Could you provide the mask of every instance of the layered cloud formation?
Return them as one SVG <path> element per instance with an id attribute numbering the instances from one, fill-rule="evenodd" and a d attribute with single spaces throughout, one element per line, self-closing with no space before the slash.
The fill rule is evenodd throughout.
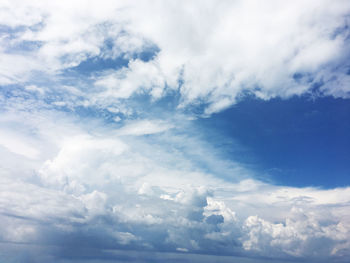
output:
<path id="1" fill-rule="evenodd" d="M 0 128 L 1 189 L 0 194 L 0 259 L 7 262 L 80 262 L 86 260 L 120 262 L 264 262 L 335 261 L 346 262 L 350 255 L 350 188 L 323 189 L 312 187 L 300 188 L 276 185 L 262 180 L 253 168 L 222 155 L 222 151 L 204 138 L 205 133 L 193 123 L 195 119 L 208 117 L 231 106 L 248 95 L 267 100 L 277 97 L 285 98 L 306 93 L 315 98 L 326 95 L 346 99 L 350 95 L 349 54 L 349 6 L 348 1 L 239 1 L 99 1 L 4 1 L 0 5 L 0 103 L 1 107 Z"/>

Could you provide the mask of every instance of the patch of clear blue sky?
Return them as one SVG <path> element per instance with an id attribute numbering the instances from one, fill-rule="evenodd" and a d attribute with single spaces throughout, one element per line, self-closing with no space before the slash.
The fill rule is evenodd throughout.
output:
<path id="1" fill-rule="evenodd" d="M 43 43 L 40 41 L 29 41 L 25 40 L 19 41 L 10 41 L 12 40 L 16 40 L 19 35 L 24 33 L 26 30 L 37 31 L 43 27 L 43 23 L 39 23 L 29 27 L 21 26 L 11 27 L 4 25 L 0 25 L 0 35 L 2 36 L 3 40 L 6 40 L 7 45 L 6 45 L 2 47 L 4 52 L 9 53 L 17 54 L 29 52 L 36 50 L 37 50 L 41 47 Z"/>
<path id="2" fill-rule="evenodd" d="M 115 70 L 119 69 L 123 67 L 127 67 L 130 60 L 138 59 L 146 62 L 153 59 L 159 51 L 158 47 L 150 45 L 149 47 L 145 48 L 141 51 L 130 54 L 126 54 L 122 53 L 116 57 L 105 56 L 107 57 L 100 56 L 90 57 L 83 61 L 75 67 L 70 68 L 64 72 L 65 74 L 70 73 L 77 73 L 85 75 L 89 75 L 95 73 L 99 71 L 111 69 Z M 106 40 L 103 47 L 101 51 L 102 54 L 106 52 L 110 52 L 113 47 L 113 43 L 109 40 Z"/>
<path id="3" fill-rule="evenodd" d="M 263 177 L 267 178 L 271 177 L 273 181 L 279 184 L 294 186 L 318 186 L 326 188 L 339 187 L 349 185 L 350 165 L 350 99 L 338 99 L 331 97 L 319 97 L 314 99 L 309 95 L 294 97 L 285 100 L 277 98 L 266 101 L 247 96 L 241 101 L 232 107 L 222 112 L 213 115 L 209 118 L 197 120 L 197 125 L 210 134 L 215 134 L 222 145 L 227 139 L 226 156 L 232 155 L 233 151 L 229 149 L 231 139 L 236 140 L 246 148 L 246 155 L 240 157 L 235 153 L 233 157 L 244 163 L 254 162 L 258 173 Z"/>

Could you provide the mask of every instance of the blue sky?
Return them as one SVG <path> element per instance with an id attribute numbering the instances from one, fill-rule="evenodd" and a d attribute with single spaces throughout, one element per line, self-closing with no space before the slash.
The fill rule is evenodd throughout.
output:
<path id="1" fill-rule="evenodd" d="M 348 186 L 348 179 L 350 158 L 349 151 L 350 117 L 350 100 L 330 97 L 320 97 L 315 99 L 308 95 L 283 100 L 278 98 L 267 101 L 247 97 L 232 107 L 208 118 L 198 120 L 200 128 L 210 130 L 220 138 L 220 144 L 226 144 L 227 158 L 235 158 L 254 167 L 265 179 L 272 180 L 276 183 L 300 187 L 311 186 L 330 188 Z M 229 141 L 236 139 L 246 150 L 237 154 Z"/>
<path id="2" fill-rule="evenodd" d="M 350 255 L 350 184 L 350 71 L 349 6 L 346 0 L 285 1 L 176 1 L 78 1 L 35 2 L 23 0 L 0 3 L 0 262 L 205 262 L 347 262 Z"/>

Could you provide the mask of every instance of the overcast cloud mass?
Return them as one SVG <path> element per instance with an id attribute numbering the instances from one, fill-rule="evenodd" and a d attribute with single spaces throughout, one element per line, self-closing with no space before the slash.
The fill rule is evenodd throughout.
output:
<path id="1" fill-rule="evenodd" d="M 344 0 L 256 1 L 252 0 L 188 1 L 141 1 L 73 0 L 67 1 L 1 0 L 0 8 L 0 262 L 227 262 L 348 262 L 350 257 L 350 123 L 350 1 Z M 289 105 L 295 119 L 287 115 L 283 105 Z M 274 160 L 280 160 L 281 165 L 266 162 L 270 156 Z M 268 112 L 263 110 L 277 101 L 278 105 Z M 290 174 L 293 169 L 296 183 L 291 183 Z M 276 146 L 268 140 L 283 141 Z M 265 152 L 258 150 L 253 145 L 261 145 Z M 284 142 L 298 148 L 283 147 Z M 255 105 L 262 107 L 250 114 Z M 269 125 L 279 116 L 275 126 Z M 291 126 L 283 128 L 283 120 Z"/>

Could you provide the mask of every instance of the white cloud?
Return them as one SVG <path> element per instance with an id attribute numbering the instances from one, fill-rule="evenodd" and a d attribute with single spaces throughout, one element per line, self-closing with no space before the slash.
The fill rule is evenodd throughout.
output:
<path id="1" fill-rule="evenodd" d="M 139 60 L 133 60 L 129 62 L 128 68 L 124 68 L 116 72 L 110 73 L 104 76 L 102 76 L 94 83 L 95 85 L 105 87 L 107 90 L 98 96 L 107 97 L 124 98 L 128 98 L 136 92 L 139 91 L 149 92 L 153 97 L 158 98 L 162 96 L 163 88 L 164 90 L 165 80 L 160 71 L 158 66 L 154 62 L 150 62 L 146 63 Z"/>
<path id="2" fill-rule="evenodd" d="M 9 19 L 1 22 L 9 27 L 24 26 L 25 30 L 7 34 L 16 39 L 8 42 L 9 37 L 2 41 L 9 48 L 22 41 L 35 41 L 42 44 L 35 50 L 12 54 L 2 51 L 3 60 L 0 64 L 1 80 L 4 84 L 20 82 L 31 77 L 33 70 L 44 72 L 59 72 L 66 68 L 72 67 L 89 58 L 111 59 L 122 56 L 130 60 L 127 67 L 106 72 L 95 80 L 95 85 L 106 88 L 94 94 L 90 102 L 110 107 L 102 103 L 106 97 L 129 99 L 134 93 L 145 92 L 150 94 L 156 99 L 162 97 L 170 90 L 177 90 L 181 81 L 180 91 L 181 99 L 180 107 L 185 107 L 193 103 L 203 102 L 209 104 L 204 113 L 209 114 L 222 110 L 234 103 L 244 90 L 248 90 L 264 100 L 276 96 L 287 97 L 307 92 L 313 84 L 323 82 L 322 88 L 327 94 L 339 97 L 348 97 L 347 63 L 344 59 L 344 54 L 349 54 L 349 46 L 347 38 L 348 8 L 347 1 L 296 1 L 285 3 L 273 0 L 262 3 L 258 1 L 200 1 L 182 1 L 176 5 L 167 1 L 148 1 L 136 4 L 125 1 L 91 1 L 87 4 L 79 1 L 52 3 L 14 1 L 2 3 L 2 13 L 13 10 L 17 19 Z M 154 58 L 147 61 L 132 58 L 132 54 L 146 51 L 153 46 L 157 47 L 159 51 Z M 295 78 L 296 74 L 307 75 L 307 78 Z M 111 42 L 111 47 L 106 49 L 106 41 Z M 13 64 L 13 59 L 19 62 Z"/>
<path id="3" fill-rule="evenodd" d="M 284 97 L 305 92 L 310 87 L 309 83 L 297 83 L 293 78 L 293 74 L 298 72 L 314 74 L 317 70 L 329 63 L 335 63 L 347 48 L 343 35 L 333 36 L 333 32 L 344 25 L 345 21 L 344 15 L 348 12 L 343 1 L 333 2 L 305 1 L 295 1 L 287 4 L 276 1 L 261 3 L 257 1 L 227 2 L 217 3 L 213 1 L 207 1 L 198 5 L 192 2 L 184 2 L 180 5 L 163 4 L 156 1 L 150 7 L 141 9 L 132 9 L 135 21 L 129 26 L 130 30 L 141 32 L 158 45 L 161 51 L 156 58 L 157 62 L 170 84 L 174 83 L 173 76 L 178 74 L 182 70 L 183 85 L 181 91 L 185 104 L 197 99 L 202 99 L 214 105 L 206 111 L 209 114 L 221 109 L 225 106 L 233 103 L 241 91 L 245 89 L 253 91 L 258 87 L 257 95 L 264 98 L 269 98 L 273 96 L 280 96 Z M 324 76 L 332 73 L 325 71 Z M 154 19 L 154 13 L 160 14 Z"/>
<path id="4" fill-rule="evenodd" d="M 137 136 L 150 134 L 154 134 L 164 132 L 174 127 L 173 126 L 173 125 L 164 121 L 158 120 L 138 120 L 136 121 L 131 121 L 117 131 L 118 136 L 119 135 L 133 135 Z"/>
<path id="5" fill-rule="evenodd" d="M 46 92 L 45 91 L 43 88 L 39 87 L 38 87 L 35 85 L 29 85 L 24 88 L 29 91 L 36 92 L 42 95 Z"/>
<path id="6" fill-rule="evenodd" d="M 40 63 L 35 57 L 31 56 L 26 57 L 14 54 L 7 54 L 0 51 L 0 85 L 17 84 L 22 83 L 31 78 L 31 72 L 37 70 L 44 70 L 43 66 Z"/>
<path id="7" fill-rule="evenodd" d="M 25 141 L 24 141 L 22 136 L 14 133 L 3 130 L 0 130 L 0 145 L 6 148 L 10 151 L 14 153 L 22 155 L 30 159 L 35 159 L 38 157 L 39 153 L 38 148 L 37 150 L 32 141 L 31 145 L 29 144 Z"/>

